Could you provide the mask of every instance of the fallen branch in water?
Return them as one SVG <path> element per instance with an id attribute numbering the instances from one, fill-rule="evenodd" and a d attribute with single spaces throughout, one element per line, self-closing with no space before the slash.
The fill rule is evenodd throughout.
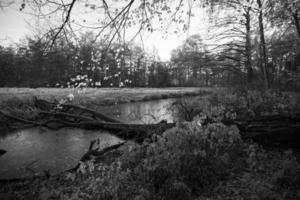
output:
<path id="1" fill-rule="evenodd" d="M 96 143 L 99 140 L 92 140 L 90 144 L 88 151 L 83 155 L 76 166 L 72 168 L 55 175 L 51 175 L 49 171 L 50 170 L 46 170 L 41 173 L 37 174 L 31 167 L 33 164 L 37 162 L 37 160 L 35 160 L 26 165 L 24 168 L 26 170 L 33 174 L 32 176 L 24 177 L 20 178 L 6 179 L 0 179 L 0 183 L 9 183 L 13 182 L 30 181 L 34 181 L 35 179 L 39 179 L 43 178 L 47 179 L 50 177 L 61 176 L 61 174 L 63 174 L 67 172 L 76 172 L 77 170 L 80 166 L 80 162 L 85 162 L 93 158 L 95 158 L 95 159 L 97 163 L 105 161 L 106 159 L 110 159 L 110 161 L 113 161 L 118 157 L 122 155 L 121 150 L 117 150 L 126 143 L 124 142 L 123 142 L 110 146 L 104 148 L 100 150 L 99 151 L 99 147 L 94 147 Z M 112 158 L 110 153 L 114 153 L 117 152 L 117 154 L 114 154 L 114 158 L 113 156 Z"/>
<path id="2" fill-rule="evenodd" d="M 90 119 L 106 121 L 106 122 L 119 123 L 120 123 L 120 121 L 113 119 L 102 114 L 93 110 L 80 106 L 69 104 L 64 104 L 59 104 L 60 110 L 62 110 L 56 113 L 66 113 L 70 114 L 72 113 L 76 116 L 84 116 Z M 56 109 L 58 104 L 59 103 L 52 103 L 45 100 L 43 100 L 35 98 L 34 101 L 35 106 L 40 109 L 46 111 L 52 111 Z"/>
<path id="3" fill-rule="evenodd" d="M 154 134 L 160 134 L 172 127 L 176 125 L 173 123 L 168 123 L 164 121 L 157 124 L 126 124 L 119 121 L 106 116 L 100 113 L 90 109 L 79 106 L 68 104 L 61 104 L 48 102 L 48 101 L 35 98 L 34 101 L 35 105 L 40 111 L 35 119 L 24 119 L 20 117 L 13 116 L 3 111 L 0 111 L 0 115 L 1 115 L 11 120 L 22 124 L 22 128 L 25 125 L 45 127 L 51 130 L 56 130 L 67 127 L 78 128 L 92 130 L 99 130 L 99 129 L 111 131 L 113 135 L 125 140 L 133 140 L 140 143 L 146 138 L 150 137 Z"/>
<path id="4" fill-rule="evenodd" d="M 67 121 L 76 123 L 84 121 L 90 121 L 91 119 L 91 118 L 83 116 L 76 115 L 63 112 L 51 112 L 41 111 L 38 113 L 39 117 L 43 117 L 42 118 L 45 116 L 51 117 L 55 119 L 56 118 L 58 119 L 65 120 Z"/>
<path id="5" fill-rule="evenodd" d="M 92 140 L 90 144 L 89 150 L 81 157 L 80 162 L 84 162 L 91 159 L 93 156 L 99 163 L 99 161 L 102 157 L 103 159 L 106 154 L 117 150 L 117 149 L 125 144 L 125 142 L 122 142 L 105 148 L 101 150 L 99 150 L 99 147 L 98 147 L 94 149 L 94 146 L 97 141 L 98 140 Z M 79 162 L 73 169 L 69 170 L 70 171 L 75 171 L 79 168 L 80 164 Z"/>
<path id="6" fill-rule="evenodd" d="M 13 121 L 19 122 L 23 125 L 40 126 L 46 127 L 52 130 L 57 130 L 66 127 L 70 127 L 93 130 L 99 130 L 99 129 L 111 131 L 112 134 L 125 140 L 133 140 L 139 143 L 143 142 L 144 139 L 149 138 L 154 134 L 159 134 L 176 125 L 173 123 L 168 123 L 164 122 L 156 124 L 126 124 L 122 123 L 117 120 L 108 117 L 98 112 L 79 106 L 67 104 L 60 104 L 61 109 L 57 109 L 57 104 L 48 102 L 49 101 L 35 99 L 36 106 L 41 110 L 39 114 L 38 120 L 30 120 L 16 117 L 0 111 L 0 114 Z M 221 121 L 226 125 L 235 125 L 238 127 L 243 138 L 248 139 L 252 139 L 260 143 L 274 143 L 270 141 L 276 141 L 276 143 L 300 144 L 300 137 L 298 133 L 300 132 L 300 114 L 289 115 L 286 114 L 258 117 L 252 119 L 226 120 Z M 207 119 L 202 125 L 215 122 L 211 119 Z"/>
<path id="7" fill-rule="evenodd" d="M 60 113 L 55 113 L 51 114 L 52 118 L 48 120 L 38 121 L 29 120 L 13 116 L 0 110 L 0 114 L 9 119 L 11 119 L 26 125 L 45 127 L 51 130 L 57 130 L 68 127 L 85 129 L 90 130 L 106 130 L 111 131 L 113 135 L 125 140 L 133 140 L 140 143 L 145 139 L 151 137 L 152 134 L 160 134 L 172 127 L 176 125 L 173 123 L 167 123 L 163 121 L 157 124 L 131 124 L 117 123 L 105 122 L 93 120 L 89 120 L 89 118 L 78 116 L 78 122 L 71 122 L 67 120 L 61 118 L 61 116 L 69 117 L 71 116 L 76 118 L 76 116 L 68 114 Z M 54 118 L 59 116 L 59 119 Z"/>

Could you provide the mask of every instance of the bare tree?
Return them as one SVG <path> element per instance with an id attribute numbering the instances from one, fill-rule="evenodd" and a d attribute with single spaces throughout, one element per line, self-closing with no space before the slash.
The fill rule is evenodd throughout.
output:
<path id="1" fill-rule="evenodd" d="M 219 30 L 224 30 L 216 33 L 212 38 L 220 43 L 221 40 L 225 41 L 225 43 L 217 45 L 214 49 L 221 52 L 219 59 L 221 61 L 230 60 L 234 63 L 236 63 L 236 68 L 243 71 L 240 66 L 244 66 L 247 74 L 247 83 L 251 84 L 253 80 L 252 52 L 251 41 L 252 23 L 251 21 L 253 13 L 253 8 L 254 0 L 232 0 L 230 1 L 209 1 L 208 4 L 212 9 L 209 11 L 215 11 L 215 7 L 219 10 L 225 9 L 227 11 L 226 15 L 219 18 L 217 22 L 215 27 Z M 228 62 L 227 64 L 226 64 L 228 69 Z M 242 55 L 240 56 L 234 56 L 237 55 Z"/>
<path id="2" fill-rule="evenodd" d="M 44 25 L 49 27 L 46 35 L 51 38 L 50 45 L 51 47 L 60 35 L 69 33 L 73 36 L 75 32 L 85 29 L 91 30 L 96 33 L 95 42 L 99 37 L 104 38 L 111 44 L 115 39 L 125 44 L 125 40 L 131 41 L 139 35 L 144 30 L 152 32 L 154 28 L 153 24 L 158 22 L 162 23 L 164 19 L 163 13 L 167 13 L 171 15 L 170 20 L 177 23 L 177 14 L 183 6 L 182 0 L 172 1 L 168 0 L 158 1 L 148 1 L 144 0 L 138 1 L 134 0 L 124 1 L 118 1 L 106 0 L 94 1 L 90 0 L 86 1 L 74 0 L 46 0 L 42 1 L 32 0 L 25 0 L 21 6 L 21 10 L 25 10 L 28 6 L 40 20 L 43 19 L 47 23 Z M 127 36 L 126 31 L 129 27 L 136 31 L 133 35 Z M 86 19 L 81 19 L 82 15 L 88 16 L 88 18 L 92 18 L 91 23 Z M 55 20 L 60 17 L 59 21 Z M 178 5 L 175 8 L 174 5 Z"/>

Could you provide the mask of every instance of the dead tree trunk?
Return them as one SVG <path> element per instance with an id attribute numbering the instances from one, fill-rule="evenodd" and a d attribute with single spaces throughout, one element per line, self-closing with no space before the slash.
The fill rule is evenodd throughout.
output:
<path id="1" fill-rule="evenodd" d="M 144 139 L 149 138 L 154 134 L 160 134 L 172 127 L 176 125 L 173 123 L 168 123 L 164 121 L 156 124 L 133 124 L 115 123 L 104 121 L 99 120 L 95 120 L 92 118 L 83 117 L 79 115 L 78 116 L 70 114 L 62 113 L 52 113 L 51 118 L 43 118 L 38 121 L 25 119 L 10 115 L 10 114 L 0 111 L 0 115 L 1 115 L 8 119 L 12 120 L 13 125 L 15 122 L 23 124 L 19 127 L 21 128 L 25 127 L 22 125 L 29 125 L 32 127 L 34 126 L 45 127 L 51 130 L 57 130 L 68 127 L 85 129 L 90 130 L 107 130 L 118 137 L 125 140 L 133 140 L 139 143 L 143 143 Z M 76 118 L 70 121 L 69 118 L 70 117 Z M 46 116 L 50 115 L 48 112 Z M 16 124 L 14 127 L 18 128 Z"/>

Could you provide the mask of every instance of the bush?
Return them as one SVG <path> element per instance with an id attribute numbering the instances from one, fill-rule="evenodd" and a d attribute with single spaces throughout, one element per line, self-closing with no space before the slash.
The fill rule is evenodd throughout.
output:
<path id="1" fill-rule="evenodd" d="M 185 98 L 174 103 L 177 117 L 182 120 L 192 121 L 194 117 L 198 116 L 198 117 L 209 120 L 207 122 L 219 122 L 223 120 L 231 120 L 237 118 L 252 118 L 269 115 L 284 114 L 290 114 L 300 112 L 300 100 L 299 96 L 291 93 L 284 93 L 276 91 L 267 91 L 263 92 L 257 91 L 235 91 L 231 92 L 227 91 L 218 91 L 209 96 L 196 98 Z"/>
<path id="2" fill-rule="evenodd" d="M 181 124 L 167 131 L 161 136 L 155 136 L 156 143 L 147 143 L 129 153 L 125 153 L 121 164 L 126 168 L 130 167 L 134 174 L 139 185 L 143 185 L 153 194 L 157 194 L 164 199 L 175 199 L 173 192 L 180 191 L 184 194 L 184 198 L 179 195 L 175 195 L 180 199 L 186 198 L 192 194 L 196 194 L 204 191 L 208 191 L 217 184 L 219 180 L 225 179 L 233 171 L 245 164 L 246 160 L 241 161 L 240 157 L 244 154 L 243 149 L 243 144 L 237 128 L 233 126 L 228 127 L 222 124 L 213 124 L 203 127 L 194 122 Z"/>

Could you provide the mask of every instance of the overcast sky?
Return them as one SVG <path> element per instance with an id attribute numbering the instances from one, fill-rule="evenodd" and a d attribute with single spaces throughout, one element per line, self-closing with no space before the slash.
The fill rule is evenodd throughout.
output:
<path id="1" fill-rule="evenodd" d="M 17 7 L 11 7 L 0 10 L 0 44 L 6 46 L 20 41 L 20 39 L 24 38 L 26 34 L 29 35 L 32 33 L 32 29 L 30 26 L 34 25 L 34 21 L 30 15 L 24 13 L 19 11 Z M 145 33 L 143 37 L 144 47 L 145 45 L 146 50 L 151 51 L 156 48 L 161 59 L 164 60 L 169 60 L 171 50 L 179 46 L 186 37 L 188 33 L 174 34 L 168 34 L 167 37 L 163 31 L 156 31 L 153 33 Z M 199 33 L 204 40 L 207 36 L 208 30 L 208 22 L 206 14 L 204 10 L 200 8 L 195 8 L 193 14 L 195 15 L 191 19 L 191 23 L 189 33 L 189 35 Z M 128 30 L 129 32 L 132 30 Z"/>

